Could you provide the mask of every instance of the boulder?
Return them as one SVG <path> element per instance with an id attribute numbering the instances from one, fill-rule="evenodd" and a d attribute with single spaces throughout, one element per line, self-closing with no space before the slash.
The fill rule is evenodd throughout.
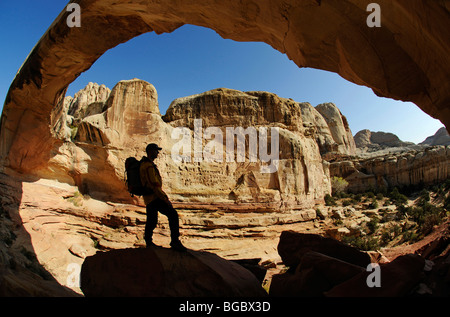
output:
<path id="1" fill-rule="evenodd" d="M 425 264 L 425 260 L 420 256 L 412 254 L 408 254 L 396 258 L 393 262 L 379 264 L 379 285 L 370 285 L 369 281 L 373 280 L 370 275 L 375 273 L 375 269 L 365 271 L 358 274 L 346 281 L 336 286 L 324 294 L 331 297 L 398 297 L 409 295 L 423 278 L 423 272 Z"/>
<path id="2" fill-rule="evenodd" d="M 238 264 L 224 259 L 212 253 L 189 250 L 185 252 L 178 252 L 171 249 L 158 247 L 151 248 L 123 249 L 97 253 L 93 256 L 87 257 L 82 266 L 80 278 L 80 287 L 86 297 L 101 297 L 105 296 L 122 297 L 224 297 L 234 296 L 259 297 L 267 295 L 257 278 L 249 271 Z"/>
<path id="3" fill-rule="evenodd" d="M 319 235 L 313 234 L 298 233 L 293 231 L 283 231 L 281 234 L 278 246 L 278 252 L 282 259 L 284 264 L 289 267 L 295 267 L 300 263 L 302 259 L 308 252 L 313 251 L 347 262 L 351 264 L 363 267 L 367 267 L 371 260 L 369 255 L 343 243 L 334 239 L 323 237 Z"/>
<path id="4" fill-rule="evenodd" d="M 269 292 L 270 296 L 278 297 L 283 296 L 323 296 L 324 292 L 364 271 L 364 268 L 340 260 L 323 254 L 311 251 L 305 254 L 302 258 L 300 263 L 293 274 L 288 272 L 283 274 L 273 275 Z"/>

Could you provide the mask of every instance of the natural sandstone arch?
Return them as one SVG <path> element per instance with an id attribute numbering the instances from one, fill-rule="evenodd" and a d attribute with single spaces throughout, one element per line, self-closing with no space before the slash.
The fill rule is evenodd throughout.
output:
<path id="1" fill-rule="evenodd" d="M 450 6 L 446 0 L 376 0 L 382 9 L 382 28 L 370 28 L 366 25 L 368 0 L 183 0 L 131 0 L 127 1 L 105 0 L 73 0 L 81 5 L 81 28 L 68 28 L 66 20 L 69 13 L 63 10 L 29 55 L 13 82 L 6 99 L 1 121 L 0 152 L 2 164 L 22 172 L 34 172 L 40 168 L 44 168 L 54 146 L 59 141 L 53 136 L 50 128 L 52 124 L 51 111 L 64 98 L 67 87 L 82 72 L 88 69 L 105 51 L 142 33 L 154 31 L 158 33 L 171 32 L 184 24 L 191 24 L 211 28 L 223 37 L 239 41 L 261 41 L 284 53 L 300 67 L 311 67 L 335 72 L 352 82 L 372 88 L 380 96 L 414 102 L 427 113 L 443 122 L 450 130 L 450 84 L 448 80 L 450 43 L 448 29 L 450 25 Z"/>

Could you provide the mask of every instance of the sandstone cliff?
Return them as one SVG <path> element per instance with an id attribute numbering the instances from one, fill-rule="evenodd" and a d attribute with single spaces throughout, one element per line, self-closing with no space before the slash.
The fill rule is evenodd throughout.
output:
<path id="1" fill-rule="evenodd" d="M 354 139 L 357 148 L 363 151 L 371 152 L 393 147 L 406 147 L 414 145 L 414 143 L 401 141 L 396 135 L 392 133 L 382 132 L 374 132 L 366 129 L 362 130 L 355 134 Z"/>
<path id="2" fill-rule="evenodd" d="M 447 180 L 450 176 L 450 146 L 436 146 L 418 150 L 412 149 L 408 151 L 365 158 L 344 159 L 330 163 L 330 175 L 344 178 L 349 182 L 348 190 L 354 192 L 359 192 L 378 189 L 386 189 L 394 187 L 401 187 L 413 185 L 428 185 Z"/>
<path id="3" fill-rule="evenodd" d="M 316 108 L 323 117 L 327 123 L 332 136 L 338 147 L 338 153 L 350 155 L 354 155 L 356 151 L 356 147 L 354 139 L 348 123 L 346 117 L 342 115 L 339 109 L 334 104 L 330 103 L 325 103 L 317 106 Z"/>
<path id="4" fill-rule="evenodd" d="M 401 141 L 395 134 L 383 132 L 375 132 L 365 129 L 355 134 L 354 139 L 357 148 L 355 157 L 341 157 L 330 159 L 330 175 L 346 179 L 349 184 L 348 191 L 359 192 L 396 187 L 428 185 L 445 181 L 450 175 L 448 167 L 450 158 L 446 141 L 447 131 L 443 128 L 420 144 Z M 435 146 L 440 144 L 445 146 Z"/>
<path id="5" fill-rule="evenodd" d="M 445 127 L 441 127 L 434 135 L 427 138 L 422 142 L 419 144 L 424 145 L 450 145 L 450 136 L 448 132 Z"/>
<path id="6" fill-rule="evenodd" d="M 122 188 L 120 171 L 116 171 L 115 166 L 120 166 L 126 136 L 107 126 L 108 119 L 115 116 L 112 110 L 108 116 L 104 108 L 93 111 L 98 115 L 84 118 L 83 126 L 78 134 L 79 124 L 66 126 L 66 118 L 57 114 L 65 105 L 63 100 L 67 86 L 81 73 L 86 70 L 107 50 L 140 34 L 153 31 L 159 34 L 172 31 L 187 23 L 212 28 L 225 38 L 242 41 L 264 41 L 285 54 L 301 67 L 313 67 L 336 72 L 353 82 L 371 87 L 378 95 L 414 102 L 429 114 L 438 118 L 448 126 L 450 121 L 448 102 L 449 83 L 446 79 L 449 73 L 448 52 L 448 5 L 443 1 L 410 0 L 406 2 L 379 0 L 383 13 L 383 27 L 373 29 L 366 26 L 367 6 L 359 1 L 237 1 L 233 3 L 207 0 L 182 3 L 178 1 L 161 1 L 147 2 L 131 0 L 126 2 L 99 0 L 81 2 L 84 28 L 67 28 L 65 8 L 30 53 L 13 82 L 7 96 L 1 120 L 0 157 L 2 164 L 18 171 L 54 178 L 76 185 L 85 192 L 100 194 L 108 193 L 117 198 Z M 23 202 L 19 193 L 15 199 L 1 195 L 2 207 L 9 204 L 22 204 L 32 216 L 27 228 L 28 232 L 42 234 L 36 222 L 61 224 L 61 215 L 50 206 L 44 209 L 54 218 L 37 217 L 33 198 Z M 23 246 L 26 239 L 16 239 L 9 229 L 2 232 L 2 238 L 9 237 L 6 245 L 1 247 L 8 255 L 11 250 Z M 22 228 L 21 215 L 2 210 L 2 219 L 15 216 L 0 222 L 16 229 Z M 29 266 L 29 252 L 24 251 L 10 262 L 12 266 L 18 266 L 19 259 Z M 5 274 L 2 266 L 2 281 L 12 282 L 19 275 Z M 156 121 L 148 121 L 162 129 L 170 128 L 156 116 Z M 32 192 L 25 183 L 17 185 L 17 191 Z M 90 235 L 102 235 L 101 229 L 93 225 Z M 75 232 L 84 227 L 75 222 L 70 228 Z M 249 175 L 243 178 L 243 184 L 252 183 L 253 177 Z M 60 189 L 54 186 L 52 195 L 61 195 Z M 123 122 L 114 127 L 126 130 L 127 124 Z M 67 227 L 61 226 L 62 236 L 67 236 Z M 23 286 L 25 279 L 20 279 L 16 285 Z M 52 236 L 48 231 L 41 242 Z M 49 125 L 56 127 L 51 133 L 48 129 Z M 319 136 L 323 141 L 328 133 Z M 135 142 L 140 138 L 130 137 Z"/>
<path id="7" fill-rule="evenodd" d="M 124 186 L 124 160 L 129 156 L 142 157 L 146 143 L 155 142 L 164 147 L 158 162 L 165 181 L 165 189 L 175 201 L 192 202 L 254 203 L 269 206 L 276 211 L 311 207 L 322 200 L 325 194 L 330 192 L 328 164 L 321 156 L 326 153 L 343 154 L 354 154 L 355 146 L 346 120 L 334 104 L 319 105 L 316 109 L 306 103 L 300 103 L 266 92 L 243 92 L 222 88 L 174 100 L 163 118 L 159 110 L 156 89 L 150 84 L 137 79 L 120 82 L 110 91 L 102 85 L 90 84 L 73 98 L 67 97 L 62 107 L 54 111 L 54 133 L 59 139 L 49 161 L 49 168 L 39 170 L 39 176 L 55 179 L 77 186 L 81 192 L 104 200 L 127 201 L 131 199 Z M 267 154 L 277 154 L 277 168 L 271 173 L 264 172 L 263 167 L 272 164 L 249 160 L 250 136 L 246 136 L 244 161 L 240 161 L 235 155 L 231 161 L 225 159 L 225 152 L 227 128 L 255 129 L 258 134 L 261 128 L 267 129 Z M 190 162 L 175 162 L 172 157 L 172 150 L 179 141 L 179 136 L 173 135 L 175 129 L 186 128 L 190 145 L 194 145 L 195 120 L 201 120 L 200 133 L 201 144 L 199 159 L 194 152 Z M 222 135 L 223 153 L 222 160 L 207 161 L 205 154 L 213 135 L 206 136 L 208 128 L 219 129 Z M 271 153 L 272 139 L 271 128 L 276 128 L 279 134 L 277 151 Z M 262 144 L 258 138 L 257 151 L 261 149 Z"/>
<path id="8" fill-rule="evenodd" d="M 119 82 L 111 91 L 102 85 L 90 84 L 73 98 L 67 97 L 62 107 L 54 111 L 54 133 L 59 139 L 49 161 L 49 168 L 37 171 L 39 176 L 58 180 L 77 186 L 81 192 L 103 200 L 142 203 L 128 194 L 124 184 L 124 160 L 129 156 L 142 157 L 146 143 L 155 142 L 164 147 L 158 163 L 165 180 L 165 189 L 173 200 L 183 204 L 184 208 L 205 208 L 204 204 L 213 202 L 240 208 L 245 205 L 253 210 L 288 210 L 309 208 L 322 201 L 324 195 L 330 192 L 329 176 L 344 177 L 350 183 L 349 190 L 364 191 L 370 188 L 424 184 L 445 180 L 448 176 L 448 154 L 445 148 L 428 149 L 402 141 L 394 134 L 362 130 L 353 137 L 346 119 L 334 104 L 328 103 L 314 107 L 307 103 L 301 103 L 266 92 L 244 92 L 223 88 L 174 100 L 164 116 L 160 115 L 156 88 L 144 81 L 135 79 Z M 267 129 L 267 155 L 270 151 L 270 128 L 277 128 L 279 137 L 277 170 L 272 173 L 262 173 L 263 162 L 250 160 L 250 135 L 246 135 L 244 160 L 239 161 L 235 152 L 232 161 L 226 158 L 227 128 L 255 129 L 256 135 L 261 127 Z M 187 143 L 182 145 L 189 148 L 189 161 L 178 162 L 172 157 L 174 147 L 179 153 L 181 136 L 176 129 L 184 129 Z M 195 134 L 199 137 L 201 143 L 196 145 Z M 256 143 L 257 156 L 261 143 Z"/>

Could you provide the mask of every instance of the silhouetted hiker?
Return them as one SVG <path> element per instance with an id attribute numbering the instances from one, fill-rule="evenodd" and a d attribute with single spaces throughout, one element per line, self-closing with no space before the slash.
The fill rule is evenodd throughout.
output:
<path id="1" fill-rule="evenodd" d="M 158 221 L 158 211 L 167 216 L 171 233 L 171 241 L 170 245 L 174 250 L 183 251 L 186 249 L 179 240 L 179 221 L 178 214 L 172 205 L 166 193 L 162 189 L 162 179 L 158 169 L 154 162 L 158 155 L 161 148 L 156 144 L 152 143 L 147 145 L 146 150 L 147 157 L 143 158 L 140 168 L 140 174 L 142 184 L 145 188 L 149 189 L 151 193 L 143 196 L 146 206 L 147 220 L 145 230 L 144 238 L 148 247 L 154 245 L 152 241 L 153 230 L 155 229 Z"/>

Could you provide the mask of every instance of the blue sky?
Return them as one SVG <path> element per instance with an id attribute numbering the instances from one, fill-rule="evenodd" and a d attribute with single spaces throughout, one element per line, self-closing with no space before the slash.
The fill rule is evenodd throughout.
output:
<path id="1" fill-rule="evenodd" d="M 284 55 L 264 43 L 242 43 L 223 39 L 212 30 L 194 26 L 187 25 L 170 34 L 157 35 L 153 33 L 144 34 L 106 52 L 93 66 L 70 85 L 67 94 L 72 96 L 90 82 L 103 84 L 112 89 L 117 82 L 124 79 L 138 78 L 152 83 L 158 91 L 160 110 L 164 114 L 172 100 L 216 88 L 223 87 L 244 91 L 261 90 L 275 93 L 282 97 L 291 98 L 299 102 L 309 102 L 314 106 L 326 102 L 334 102 L 347 118 L 353 134 L 363 129 L 396 133 L 401 140 L 418 143 L 436 132 L 443 124 L 427 115 L 414 104 L 377 97 L 370 89 L 350 83 L 334 73 L 307 68 L 300 69 Z M 0 1 L 0 33 L 3 45 L 0 51 L 0 103 L 2 107 L 12 80 L 29 53 L 59 13 L 65 8 L 67 0 L 16 0 L 18 1 Z"/>

